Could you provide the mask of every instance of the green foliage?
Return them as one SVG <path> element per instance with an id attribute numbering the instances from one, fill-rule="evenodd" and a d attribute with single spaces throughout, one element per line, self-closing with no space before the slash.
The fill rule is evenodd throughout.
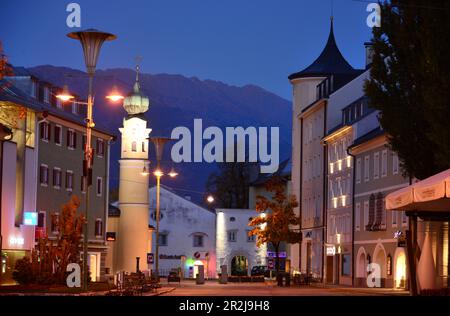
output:
<path id="1" fill-rule="evenodd" d="M 422 0 L 409 1 L 403 0 L 393 0 L 388 2 L 383 1 L 381 8 L 381 28 L 373 28 L 374 54 L 370 80 L 366 82 L 365 91 L 369 98 L 371 106 L 380 111 L 380 123 L 387 133 L 390 148 L 398 153 L 404 174 L 422 179 L 441 171 L 450 168 L 450 130 L 447 125 L 450 114 L 450 2 L 443 0 L 432 1 Z"/>
<path id="2" fill-rule="evenodd" d="M 269 179 L 264 188 L 269 192 L 273 193 L 273 196 L 269 199 L 263 196 L 257 196 L 256 209 L 261 215 L 253 218 L 248 225 L 254 227 L 248 234 L 257 236 L 257 246 L 267 243 L 271 243 L 274 247 L 276 254 L 276 259 L 275 264 L 277 273 L 279 270 L 279 247 L 281 242 L 294 243 L 300 242 L 302 236 L 300 230 L 293 228 L 300 225 L 301 221 L 300 217 L 295 214 L 293 209 L 297 207 L 298 203 L 295 195 L 287 196 L 285 192 L 285 185 L 282 179 L 278 176 L 274 176 Z"/>
<path id="3" fill-rule="evenodd" d="M 31 252 L 31 256 L 17 261 L 13 274 L 13 278 L 20 284 L 27 284 L 31 283 L 44 284 L 56 284 L 54 283 L 64 284 L 67 276 L 66 268 L 69 263 L 80 263 L 80 251 L 82 228 L 84 221 L 84 217 L 77 214 L 77 210 L 80 205 L 80 202 L 77 196 L 73 195 L 70 201 L 62 207 L 61 217 L 58 223 L 58 229 L 59 233 L 56 240 L 49 240 L 48 236 L 39 239 L 35 247 Z"/>

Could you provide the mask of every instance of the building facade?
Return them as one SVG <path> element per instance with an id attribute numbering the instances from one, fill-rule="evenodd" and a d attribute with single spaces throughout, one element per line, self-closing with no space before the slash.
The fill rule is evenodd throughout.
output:
<path id="1" fill-rule="evenodd" d="M 251 275 L 251 269 L 255 266 L 263 266 L 267 265 L 267 245 L 261 245 L 259 248 L 256 244 L 256 235 L 250 236 L 247 233 L 252 229 L 247 225 L 251 219 L 256 216 L 261 216 L 257 211 L 248 209 L 216 209 L 216 241 L 217 273 L 220 273 L 221 266 L 226 264 L 228 275 Z"/>
<path id="2" fill-rule="evenodd" d="M 50 240 L 55 239 L 59 233 L 57 228 L 62 205 L 68 203 L 72 195 L 78 196 L 82 203 L 78 211 L 84 213 L 84 197 L 88 186 L 82 181 L 83 171 L 83 150 L 85 142 L 85 124 L 84 120 L 85 110 L 81 105 L 75 102 L 62 103 L 55 96 L 62 89 L 40 80 L 21 67 L 16 67 L 13 76 L 7 77 L 5 96 L 20 105 L 18 114 L 14 124 L 18 129 L 12 139 L 15 143 L 17 159 L 13 158 L 12 142 L 4 145 L 3 160 L 5 172 L 2 178 L 8 191 L 3 203 L 14 197 L 16 201 L 15 227 L 20 227 L 26 212 L 36 213 L 37 222 L 26 229 L 32 232 L 30 238 L 14 237 L 16 241 L 27 240 L 27 250 L 31 250 L 38 238 L 48 236 Z M 104 261 L 106 256 L 105 233 L 106 214 L 108 197 L 109 157 L 109 144 L 114 136 L 106 130 L 98 127 L 94 129 L 92 138 L 95 155 L 92 179 L 88 218 L 88 249 L 89 253 L 88 262 L 92 281 L 100 281 L 104 276 Z M 2 218 L 6 224 L 8 215 L 2 213 Z M 6 269 L 13 267 L 6 258 Z M 15 169 L 15 180 L 9 173 Z M 1 110 L 7 110 L 10 104 L 5 105 Z M 12 206 L 5 206 L 5 211 Z M 15 190 L 11 192 L 12 184 Z M 10 114 L 10 119 L 15 116 Z M 23 136 L 23 141 L 18 140 Z M 21 143 L 25 145 L 23 149 Z"/>
<path id="3" fill-rule="evenodd" d="M 161 187 L 159 239 L 159 275 L 164 276 L 168 275 L 170 271 L 176 271 L 181 270 L 181 273 L 184 278 L 195 278 L 199 265 L 204 267 L 205 278 L 216 278 L 216 254 L 215 213 L 192 202 L 189 197 L 183 197 L 178 195 L 170 189 L 163 186 Z M 156 227 L 156 186 L 149 189 L 149 203 L 150 225 Z M 156 240 L 153 239 L 152 251 L 156 246 Z"/>
<path id="4" fill-rule="evenodd" d="M 398 156 L 387 147 L 387 139 L 385 133 L 378 125 L 370 131 L 356 138 L 353 144 L 349 149 L 355 160 L 354 213 L 354 248 L 355 286 L 366 287 L 368 274 L 377 268 L 367 266 L 373 262 L 380 268 L 380 287 L 397 288 L 404 288 L 408 285 L 407 274 L 407 265 L 405 249 L 406 245 L 401 240 L 405 235 L 405 231 L 408 227 L 408 221 L 404 212 L 386 212 L 384 198 L 391 192 L 409 185 L 409 179 L 404 178 L 400 169 Z M 363 124 L 363 120 L 358 124 Z"/>
<path id="5" fill-rule="evenodd" d="M 303 238 L 301 245 L 290 245 L 290 253 L 291 263 L 293 272 L 298 271 L 305 273 L 319 279 L 323 278 L 325 229 L 326 225 L 325 219 L 326 187 L 325 174 L 326 152 L 321 140 L 327 133 L 328 98 L 330 94 L 358 75 L 361 71 L 354 69 L 344 58 L 337 47 L 333 30 L 333 22 L 331 22 L 330 34 L 324 50 L 312 64 L 301 71 L 290 75 L 289 79 L 293 87 L 293 114 L 292 137 L 292 193 L 296 195 L 299 202 L 299 206 L 296 212 L 302 219 L 301 227 Z"/>

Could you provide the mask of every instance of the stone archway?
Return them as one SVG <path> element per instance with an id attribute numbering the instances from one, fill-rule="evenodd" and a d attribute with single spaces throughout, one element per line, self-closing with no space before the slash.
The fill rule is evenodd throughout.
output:
<path id="1" fill-rule="evenodd" d="M 364 248 L 365 247 L 360 247 L 358 250 L 356 258 L 356 285 L 359 287 L 365 287 L 367 286 L 366 282 L 367 274 L 367 269 L 366 252 Z"/>
<path id="2" fill-rule="evenodd" d="M 233 257 L 232 256 L 230 267 L 231 267 L 230 272 L 232 276 L 247 276 L 248 274 L 248 258 L 242 255 L 238 255 Z"/>
<path id="3" fill-rule="evenodd" d="M 380 267 L 381 279 L 381 287 L 385 287 L 386 274 L 387 268 L 387 259 L 386 252 L 383 245 L 379 243 L 375 248 L 373 256 L 373 263 L 377 263 Z"/>
<path id="4" fill-rule="evenodd" d="M 394 255 L 393 268 L 394 284 L 394 288 L 406 288 L 407 282 L 407 267 L 406 254 L 404 248 L 397 248 Z"/>

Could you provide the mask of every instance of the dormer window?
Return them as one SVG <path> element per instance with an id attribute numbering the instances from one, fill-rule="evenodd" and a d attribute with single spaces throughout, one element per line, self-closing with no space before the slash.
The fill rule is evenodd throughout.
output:
<path id="1" fill-rule="evenodd" d="M 50 90 L 48 86 L 45 86 L 44 89 L 44 102 L 46 103 L 50 103 Z"/>
<path id="2" fill-rule="evenodd" d="M 34 80 L 32 80 L 31 83 L 31 95 L 33 98 L 37 98 L 37 82 Z"/>
<path id="3" fill-rule="evenodd" d="M 79 113 L 79 110 L 78 105 L 74 100 L 72 103 L 71 110 L 71 112 L 76 115 L 80 114 Z"/>

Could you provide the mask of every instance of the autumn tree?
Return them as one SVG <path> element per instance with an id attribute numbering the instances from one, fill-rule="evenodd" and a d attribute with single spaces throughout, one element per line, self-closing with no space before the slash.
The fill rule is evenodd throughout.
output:
<path id="1" fill-rule="evenodd" d="M 281 242 L 294 243 L 299 243 L 301 240 L 301 232 L 297 229 L 293 229 L 293 227 L 300 225 L 300 218 L 295 214 L 293 209 L 297 207 L 298 203 L 295 195 L 287 195 L 285 192 L 285 185 L 281 177 L 277 176 L 273 176 L 265 183 L 265 189 L 273 194 L 271 198 L 267 198 L 259 195 L 256 200 L 256 211 L 261 214 L 253 218 L 248 225 L 254 228 L 249 232 L 249 236 L 256 235 L 258 246 L 268 243 L 272 244 L 276 254 L 275 261 L 275 269 L 278 276 L 280 266 L 279 250 Z"/>
<path id="2" fill-rule="evenodd" d="M 450 168 L 450 130 L 448 126 L 448 117 L 450 117 L 450 22 L 450 2 L 446 0 L 431 1 L 427 0 L 393 0 L 391 1 L 381 1 L 381 26 L 373 28 L 373 46 L 374 52 L 370 78 L 365 84 L 365 92 L 369 98 L 370 106 L 380 111 L 380 123 L 387 134 L 390 148 L 398 153 L 404 174 L 422 179 L 441 171 Z"/>
<path id="3" fill-rule="evenodd" d="M 76 195 L 72 195 L 70 201 L 66 204 L 62 206 L 60 217 L 53 217 L 55 227 L 57 227 L 58 233 L 56 240 L 51 240 L 46 236 L 38 240 L 37 244 L 33 250 L 30 257 L 25 257 L 17 262 L 13 276 L 16 281 L 23 284 L 31 283 L 46 284 L 64 284 L 67 276 L 66 268 L 69 263 L 80 263 L 80 256 L 82 229 L 84 221 L 84 216 L 76 214 L 80 204 L 80 200 Z"/>

